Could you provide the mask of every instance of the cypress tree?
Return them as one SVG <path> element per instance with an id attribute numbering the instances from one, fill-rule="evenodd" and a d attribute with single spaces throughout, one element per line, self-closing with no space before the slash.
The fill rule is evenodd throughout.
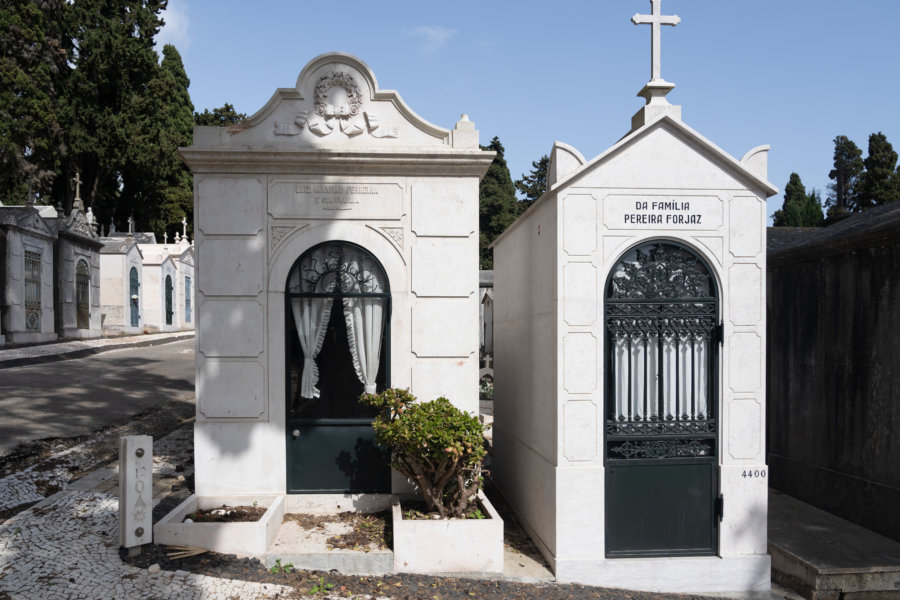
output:
<path id="1" fill-rule="evenodd" d="M 56 174 L 59 158 L 64 150 L 59 104 L 63 83 L 68 72 L 67 59 L 71 46 L 65 33 L 65 17 L 68 5 L 60 0 L 45 0 L 40 4 L 32 0 L 7 0 L 0 9 L 0 200 L 5 204 L 23 204 L 29 188 L 38 196 L 49 197 Z"/>
<path id="2" fill-rule="evenodd" d="M 777 227 L 810 227 L 821 226 L 823 219 L 822 208 L 818 192 L 814 189 L 808 194 L 798 173 L 792 173 L 785 188 L 783 208 L 774 212 L 773 225 Z"/>
<path id="3" fill-rule="evenodd" d="M 858 197 L 858 203 L 862 210 L 883 204 L 895 202 L 900 200 L 900 181 L 898 181 L 897 168 L 898 154 L 882 132 L 870 134 L 868 149 L 868 155 L 864 161 L 865 171 L 861 178 Z"/>
<path id="4" fill-rule="evenodd" d="M 515 190 L 504 155 L 504 147 L 496 135 L 488 146 L 481 146 L 481 150 L 490 150 L 496 152 L 496 156 L 480 183 L 479 194 L 480 216 L 479 220 L 480 232 L 480 269 L 493 269 L 492 251 L 487 247 L 518 217 L 519 209 L 515 194 Z"/>
<path id="5" fill-rule="evenodd" d="M 837 217 L 855 210 L 859 210 L 856 199 L 858 192 L 857 187 L 859 179 L 865 168 L 862 156 L 862 152 L 854 142 L 845 136 L 839 135 L 834 140 L 834 167 L 830 172 L 828 177 L 834 181 L 828 186 L 829 192 L 826 202 L 829 218 Z"/>
<path id="6" fill-rule="evenodd" d="M 520 202 L 522 210 L 526 209 L 546 191 L 547 187 L 547 177 L 549 165 L 549 157 L 546 154 L 537 161 L 532 161 L 532 168 L 531 172 L 527 174 L 523 174 L 521 178 L 515 182 L 515 186 L 518 191 L 523 194 L 524 200 Z"/>

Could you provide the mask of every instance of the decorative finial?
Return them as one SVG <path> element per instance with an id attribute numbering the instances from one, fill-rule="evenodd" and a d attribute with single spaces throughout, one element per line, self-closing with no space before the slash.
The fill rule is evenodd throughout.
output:
<path id="1" fill-rule="evenodd" d="M 110 225 L 108 230 L 108 234 L 110 235 L 117 232 L 116 227 L 114 220 L 114 219 L 111 218 Z"/>
<path id="2" fill-rule="evenodd" d="M 168 242 L 168 234 L 165 230 L 163 235 L 164 239 L 164 244 L 167 244 Z"/>
<path id="3" fill-rule="evenodd" d="M 664 82 L 661 76 L 661 25 L 677 26 L 681 20 L 677 15 L 665 16 L 661 14 L 661 0 L 650 0 L 651 4 L 652 14 L 648 15 L 635 14 L 632 18 L 632 22 L 636 25 L 645 24 L 651 25 L 651 83 L 658 82 Z"/>
<path id="4" fill-rule="evenodd" d="M 76 184 L 75 197 L 73 204 L 73 209 L 84 211 L 84 205 L 82 200 L 80 196 L 80 187 L 82 183 L 79 172 L 76 170 L 76 174 L 72 181 Z"/>
<path id="5" fill-rule="evenodd" d="M 176 232 L 174 240 L 174 242 L 176 245 L 180 245 L 181 241 L 181 236 L 179 232 Z"/>
<path id="6" fill-rule="evenodd" d="M 128 221 L 128 232 L 129 236 L 133 236 L 135 232 L 135 223 L 133 217 L 134 216 L 129 216 Z"/>

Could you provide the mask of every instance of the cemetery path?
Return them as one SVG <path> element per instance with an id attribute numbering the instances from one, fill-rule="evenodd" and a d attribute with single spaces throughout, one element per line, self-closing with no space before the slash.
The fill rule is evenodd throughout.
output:
<path id="1" fill-rule="evenodd" d="M 0 378 L 0 413 L 5 417 L 0 423 L 0 456 L 9 453 L 19 444 L 47 438 L 71 437 L 89 433 L 105 426 L 118 423 L 172 401 L 187 404 L 193 412 L 194 390 L 194 339 L 188 339 L 158 346 L 118 349 L 83 358 L 4 369 Z"/>

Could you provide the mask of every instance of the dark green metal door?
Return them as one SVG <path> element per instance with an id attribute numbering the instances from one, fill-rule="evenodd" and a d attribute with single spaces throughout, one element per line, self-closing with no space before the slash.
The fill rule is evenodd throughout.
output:
<path id="1" fill-rule="evenodd" d="M 721 504 L 718 492 L 717 423 L 718 306 L 714 280 L 707 265 L 689 249 L 671 242 L 649 242 L 631 250 L 612 268 L 606 291 L 606 379 L 605 422 L 606 555 L 612 557 L 716 555 L 718 548 L 718 516 Z"/>
<path id="2" fill-rule="evenodd" d="M 138 327 L 140 323 L 139 306 L 139 289 L 140 287 L 138 274 L 136 268 L 132 267 L 130 270 L 129 279 L 130 284 L 129 291 L 130 319 L 130 323 L 132 327 Z"/>
<path id="3" fill-rule="evenodd" d="M 165 325 L 172 325 L 173 321 L 173 285 L 171 276 L 166 275 L 165 282 Z"/>
<path id="4" fill-rule="evenodd" d="M 390 296 L 385 273 L 374 257 L 362 248 L 345 242 L 332 242 L 312 248 L 297 261 L 289 277 L 286 297 L 287 393 L 286 443 L 287 447 L 287 489 L 289 493 L 353 493 L 390 491 L 389 453 L 375 443 L 372 423 L 377 411 L 358 402 L 363 391 L 382 391 L 389 383 L 389 345 Z"/>

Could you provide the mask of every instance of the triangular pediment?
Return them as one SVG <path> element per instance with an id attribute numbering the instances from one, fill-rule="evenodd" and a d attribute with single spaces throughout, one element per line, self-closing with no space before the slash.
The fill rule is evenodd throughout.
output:
<path id="1" fill-rule="evenodd" d="M 65 225 L 65 231 L 78 236 L 92 240 L 99 241 L 99 237 L 88 221 L 85 213 L 80 210 L 74 209 L 70 214 Z"/>
<path id="2" fill-rule="evenodd" d="M 765 197 L 776 194 L 778 190 L 745 163 L 736 159 L 679 120 L 664 116 L 631 133 L 605 152 L 564 176 L 551 190 L 558 191 L 572 186 L 587 187 L 663 189 L 714 189 L 729 190 L 745 189 Z"/>
<path id="3" fill-rule="evenodd" d="M 0 224 L 12 225 L 36 235 L 52 238 L 56 238 L 56 232 L 40 215 L 36 210 L 27 207 L 15 208 L 11 207 L 0 212 Z"/>
<path id="4" fill-rule="evenodd" d="M 289 149 L 324 148 L 356 149 L 446 146 L 451 144 L 451 131 L 427 122 L 410 109 L 395 90 L 379 90 L 374 74 L 364 62 L 348 54 L 334 52 L 315 57 L 301 72 L 294 87 L 278 89 L 266 105 L 238 127 L 228 128 L 221 137 L 231 146 L 272 146 Z M 195 136 L 195 147 L 201 136 Z"/>

